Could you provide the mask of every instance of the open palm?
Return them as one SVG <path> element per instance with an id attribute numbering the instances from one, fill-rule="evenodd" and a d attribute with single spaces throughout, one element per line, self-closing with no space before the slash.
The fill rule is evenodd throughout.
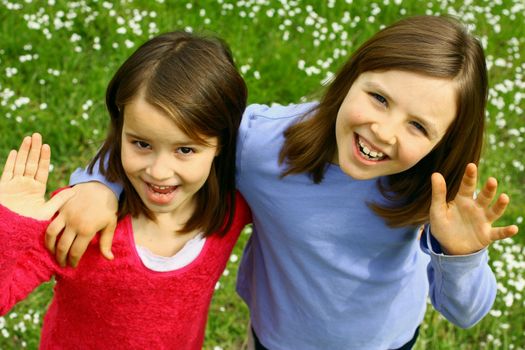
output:
<path id="1" fill-rule="evenodd" d="M 444 178 L 438 172 L 432 175 L 432 202 L 430 210 L 430 223 L 433 236 L 438 240 L 444 252 L 451 255 L 464 255 L 476 252 L 486 247 L 495 241 L 509 237 L 519 232 L 517 226 L 513 225 L 502 227 L 492 227 L 493 223 L 502 216 L 509 202 L 509 196 L 502 194 L 494 201 L 497 191 L 497 180 L 490 177 L 476 198 L 473 197 L 476 190 L 477 168 L 475 164 L 468 164 L 465 171 L 459 190 L 455 198 L 450 202 L 446 203 L 446 186 Z"/>
<path id="2" fill-rule="evenodd" d="M 46 185 L 49 171 L 50 157 L 51 152 L 49 145 L 42 145 L 42 139 L 40 134 L 35 133 L 30 138 L 29 136 L 24 138 L 18 151 L 12 150 L 7 158 L 0 181 L 0 204 L 21 215 L 41 220 L 49 220 L 54 214 L 70 197 L 69 191 L 63 191 L 46 203 L 45 199 Z"/>

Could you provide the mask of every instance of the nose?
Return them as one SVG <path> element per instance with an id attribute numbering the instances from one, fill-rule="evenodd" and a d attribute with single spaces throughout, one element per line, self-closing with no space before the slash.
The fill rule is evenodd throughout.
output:
<path id="1" fill-rule="evenodd" d="M 397 142 L 396 131 L 396 126 L 391 124 L 383 124 L 381 125 L 377 122 L 371 124 L 371 129 L 372 131 L 379 141 L 389 145 L 393 145 Z"/>
<path id="2" fill-rule="evenodd" d="M 170 166 L 170 160 L 166 156 L 162 155 L 156 155 L 151 161 L 151 162 L 146 169 L 146 173 L 154 180 L 161 181 L 169 178 L 173 176 L 173 172 Z"/>

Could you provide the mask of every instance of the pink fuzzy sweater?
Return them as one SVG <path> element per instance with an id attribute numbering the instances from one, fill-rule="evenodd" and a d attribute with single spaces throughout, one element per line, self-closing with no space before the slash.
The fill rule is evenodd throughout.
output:
<path id="1" fill-rule="evenodd" d="M 178 270 L 167 272 L 156 272 L 148 269 L 142 264 L 135 247 L 130 216 L 126 217 L 119 222 L 116 229 L 112 249 L 116 259 L 107 261 L 99 252 L 97 238 L 93 241 L 76 269 L 59 267 L 44 246 L 44 233 L 49 221 L 39 221 L 17 215 L 0 205 L 0 314 L 6 314 L 14 304 L 23 299 L 38 285 L 55 277 L 54 297 L 45 317 L 41 337 L 40 349 L 201 349 L 203 342 L 208 310 L 214 288 L 225 267 L 231 252 L 244 226 L 251 221 L 251 214 L 243 198 L 237 193 L 235 218 L 230 231 L 223 238 L 216 234 L 208 237 L 200 254 L 192 263 Z"/>

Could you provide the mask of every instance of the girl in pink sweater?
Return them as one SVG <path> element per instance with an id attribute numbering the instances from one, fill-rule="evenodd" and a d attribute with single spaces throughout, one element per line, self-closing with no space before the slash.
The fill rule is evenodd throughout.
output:
<path id="1" fill-rule="evenodd" d="M 43 144 L 39 133 L 24 139 L 19 150 L 9 154 L 0 182 L 0 313 L 6 314 L 14 304 L 23 299 L 38 285 L 55 277 L 54 297 L 44 320 L 40 349 L 201 349 L 203 341 L 208 309 L 215 285 L 224 269 L 232 249 L 242 229 L 252 219 L 247 205 L 235 190 L 234 169 L 237 131 L 246 102 L 246 85 L 235 68 L 230 52 L 224 43 L 216 38 L 200 37 L 182 32 L 172 32 L 149 40 L 127 59 L 114 76 L 107 89 L 106 102 L 111 120 L 108 135 L 91 168 L 97 166 L 104 175 L 125 187 L 118 208 L 119 219 L 113 239 L 113 259 L 109 260 L 98 253 L 98 237 L 88 247 L 84 257 L 76 269 L 60 266 L 44 246 L 44 233 L 52 217 L 63 204 L 75 194 L 70 188 L 61 191 L 46 203 L 44 197 L 50 159 L 50 147 Z"/>

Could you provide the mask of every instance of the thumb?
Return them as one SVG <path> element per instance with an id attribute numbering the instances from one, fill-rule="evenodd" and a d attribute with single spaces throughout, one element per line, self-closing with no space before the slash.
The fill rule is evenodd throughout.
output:
<path id="1" fill-rule="evenodd" d="M 73 197 L 75 193 L 73 192 L 71 188 L 70 188 L 63 190 L 58 193 L 49 200 L 46 204 L 46 209 L 51 217 L 67 202 L 67 201 Z"/>
<path id="2" fill-rule="evenodd" d="M 431 213 L 439 214 L 443 209 L 446 209 L 447 204 L 446 200 L 446 196 L 447 192 L 445 179 L 443 177 L 440 173 L 434 173 L 431 177 L 432 192 L 430 209 Z"/>
<path id="3" fill-rule="evenodd" d="M 112 242 L 114 234 L 115 226 L 115 224 L 110 224 L 103 229 L 100 234 L 100 242 L 99 240 L 100 251 L 104 257 L 108 259 L 109 260 L 113 260 L 114 256 L 111 250 Z"/>

